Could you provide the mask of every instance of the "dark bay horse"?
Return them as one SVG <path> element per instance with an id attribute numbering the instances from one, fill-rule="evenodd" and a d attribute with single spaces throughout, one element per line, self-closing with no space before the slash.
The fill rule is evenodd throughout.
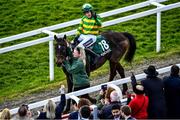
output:
<path id="1" fill-rule="evenodd" d="M 109 81 L 112 81 L 115 76 L 117 73 L 118 72 L 120 74 L 121 78 L 125 78 L 124 68 L 122 66 L 119 62 L 122 57 L 124 56 L 125 61 L 130 62 L 131 62 L 135 53 L 136 49 L 136 43 L 134 38 L 132 34 L 125 32 L 118 32 L 108 31 L 106 32 L 102 32 L 101 35 L 109 41 L 109 45 L 111 48 L 111 52 L 108 53 L 103 56 L 100 57 L 100 58 L 95 65 L 91 65 L 89 61 L 87 59 L 86 66 L 86 71 L 89 76 L 90 74 L 90 72 L 100 67 L 108 60 L 110 65 L 110 74 Z M 66 35 L 62 38 L 58 38 L 55 36 L 54 35 L 56 42 L 55 50 L 56 54 L 56 63 L 59 67 L 62 64 L 63 60 L 64 60 L 69 56 L 67 51 L 68 45 L 68 43 L 66 39 Z M 73 85 L 71 81 L 72 77 L 67 71 L 64 67 L 62 67 L 65 74 L 66 74 L 67 78 L 68 92 L 72 92 Z M 126 90 L 127 92 L 127 84 L 123 84 L 123 92 L 124 94 Z"/>

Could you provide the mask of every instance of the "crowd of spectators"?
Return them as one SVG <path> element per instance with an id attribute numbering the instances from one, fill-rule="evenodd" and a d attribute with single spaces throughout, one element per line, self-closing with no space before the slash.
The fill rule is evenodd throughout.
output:
<path id="1" fill-rule="evenodd" d="M 105 85 L 102 86 L 100 92 L 96 98 L 96 103 L 98 110 L 97 114 L 99 119 L 111 119 L 118 120 L 123 119 L 127 120 L 144 119 L 180 119 L 180 110 L 179 112 L 180 104 L 180 84 L 179 67 L 176 65 L 172 65 L 170 75 L 165 77 L 162 79 L 158 77 L 158 73 L 155 68 L 156 67 L 151 65 L 143 71 L 146 75 L 146 78 L 137 83 L 135 76 L 132 73 L 131 81 L 133 93 L 127 92 L 126 97 L 127 95 L 127 104 L 125 105 L 121 103 L 122 96 L 119 95 L 117 90 L 114 89 Z M 8 120 L 12 119 L 17 120 L 22 120 L 45 119 L 62 119 L 63 111 L 66 104 L 66 99 L 65 90 L 64 86 L 61 86 L 60 91 L 61 96 L 60 101 L 57 105 L 54 101 L 50 100 L 48 101 L 43 110 L 38 112 L 38 116 L 35 118 L 32 114 L 28 107 L 28 105 L 24 104 L 19 107 L 17 115 L 12 117 L 9 109 L 5 108 L 0 113 L 0 120 Z M 74 102 L 72 110 L 69 114 L 67 118 L 68 119 L 86 120 L 93 119 L 92 111 L 91 107 L 92 103 L 86 98 L 80 98 L 79 103 Z"/>

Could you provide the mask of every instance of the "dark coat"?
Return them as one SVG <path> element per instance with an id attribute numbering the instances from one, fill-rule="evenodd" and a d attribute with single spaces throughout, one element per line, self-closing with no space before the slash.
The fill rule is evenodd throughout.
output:
<path id="1" fill-rule="evenodd" d="M 73 111 L 75 112 L 70 113 L 68 118 L 69 120 L 73 120 L 76 119 L 77 120 L 78 118 L 79 112 L 77 111 Z"/>
<path id="2" fill-rule="evenodd" d="M 103 106 L 102 110 L 100 111 L 98 117 L 101 119 L 108 119 L 110 115 L 111 116 L 112 115 L 111 110 L 112 110 L 112 106 L 116 104 L 119 104 L 121 107 L 121 102 L 112 102 L 108 105 Z"/>
<path id="3" fill-rule="evenodd" d="M 167 113 L 168 118 L 180 118 L 180 76 L 168 76 L 170 77 L 165 77 L 163 80 L 165 88 L 165 95 L 167 107 L 168 115 Z"/>
<path id="4" fill-rule="evenodd" d="M 55 115 L 56 115 L 55 119 L 61 119 L 61 115 L 64 109 L 66 103 L 66 99 L 65 94 L 62 94 L 61 97 L 60 103 L 59 103 L 57 107 L 56 105 Z M 46 116 L 46 112 L 41 112 L 37 119 L 48 119 Z"/>
<path id="5" fill-rule="evenodd" d="M 166 104 L 164 94 L 164 89 L 163 91 L 164 86 L 162 80 L 159 78 L 155 76 L 151 77 L 152 76 L 147 76 L 147 78 L 143 80 L 142 81 L 142 85 L 144 86 L 145 92 L 145 96 L 146 94 L 149 98 L 148 114 L 148 118 L 153 119 L 157 119 L 166 118 Z"/>
<path id="6" fill-rule="evenodd" d="M 79 112 L 77 111 L 73 111 L 75 112 L 71 112 L 69 115 L 68 120 L 78 120 Z M 89 119 L 93 119 L 93 115 L 91 114 Z"/>

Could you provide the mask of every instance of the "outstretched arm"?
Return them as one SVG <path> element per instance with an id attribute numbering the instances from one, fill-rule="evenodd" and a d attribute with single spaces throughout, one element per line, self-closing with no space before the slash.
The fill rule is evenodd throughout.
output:
<path id="1" fill-rule="evenodd" d="M 66 98 L 65 94 L 61 94 L 60 102 L 56 108 L 56 118 L 59 119 L 60 119 L 63 111 L 66 104 Z"/>

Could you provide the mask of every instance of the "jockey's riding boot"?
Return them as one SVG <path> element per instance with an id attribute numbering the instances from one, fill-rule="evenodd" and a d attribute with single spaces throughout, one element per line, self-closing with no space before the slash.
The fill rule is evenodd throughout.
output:
<path id="1" fill-rule="evenodd" d="M 74 42 L 72 43 L 71 44 L 72 49 L 73 51 L 76 46 L 76 43 Z"/>
<path id="2" fill-rule="evenodd" d="M 100 55 L 99 55 L 93 51 L 89 48 L 85 48 L 85 50 L 90 56 L 94 58 L 93 63 L 94 66 L 98 61 L 100 57 Z"/>
<path id="3" fill-rule="evenodd" d="M 79 43 L 78 38 L 80 37 L 78 36 L 77 35 L 74 39 L 73 43 L 71 45 L 73 50 Z"/>

